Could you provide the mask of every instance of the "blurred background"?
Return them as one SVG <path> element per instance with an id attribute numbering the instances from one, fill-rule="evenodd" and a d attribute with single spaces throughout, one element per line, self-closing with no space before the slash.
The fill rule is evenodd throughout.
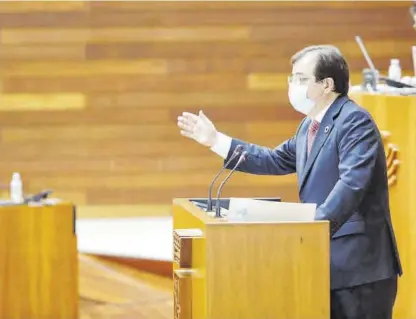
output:
<path id="1" fill-rule="evenodd" d="M 0 113 L 0 171 L 5 195 L 13 171 L 21 174 L 25 193 L 34 193 L 47 188 L 55 190 L 53 195 L 76 203 L 79 219 L 138 217 L 164 217 L 170 215 L 170 206 L 174 197 L 206 197 L 208 184 L 223 162 L 208 150 L 180 136 L 176 124 L 177 116 L 184 111 L 195 112 L 203 110 L 221 132 L 272 148 L 293 134 L 301 118 L 287 102 L 287 76 L 291 73 L 290 57 L 298 50 L 310 44 L 334 44 L 344 53 L 350 66 L 352 84 L 361 84 L 362 70 L 368 66 L 354 38 L 361 35 L 377 69 L 386 74 L 392 58 L 399 59 L 403 74 L 413 76 L 412 47 L 416 42 L 409 1 L 331 2 L 78 2 L 65 2 L 0 2 L 0 80 L 1 86 Z M 81 259 L 81 288 L 85 297 L 83 303 L 94 310 L 84 310 L 84 318 L 113 318 L 110 313 L 133 313 L 131 302 L 141 304 L 142 318 L 171 318 L 170 279 L 162 284 L 165 290 L 151 295 L 147 275 L 125 278 L 126 274 L 107 266 L 106 274 L 115 276 L 111 283 L 99 278 L 97 260 L 84 255 Z M 296 176 L 264 177 L 235 174 L 224 190 L 223 196 L 281 196 L 284 201 L 297 201 Z M 123 289 L 132 293 L 118 299 L 112 295 Z M 117 233 L 106 233 L 108 237 L 118 237 Z M 152 297 L 164 304 L 151 303 Z M 99 306 L 90 300 L 101 300 Z"/>
<path id="2" fill-rule="evenodd" d="M 294 52 L 309 44 L 330 43 L 340 48 L 350 63 L 353 84 L 361 83 L 361 71 L 367 64 L 353 36 L 360 34 L 377 68 L 386 73 L 392 58 L 398 58 L 404 71 L 413 71 L 411 49 L 415 37 L 408 2 L 122 2 L 72 2 L 4 2 L 0 3 L 1 113 L 1 175 L 5 185 L 14 171 L 21 172 L 25 192 L 34 193 L 46 188 L 52 188 L 58 196 L 77 203 L 81 216 L 111 216 L 168 215 L 172 197 L 206 196 L 207 186 L 221 164 L 220 160 L 208 150 L 180 136 L 176 124 L 177 116 L 184 111 L 196 112 L 201 109 L 213 120 L 219 130 L 231 135 L 267 146 L 275 146 L 293 134 L 301 117 L 287 102 L 287 76 L 291 73 L 290 58 Z M 288 201 L 297 201 L 296 177 L 256 177 L 236 174 L 224 190 L 224 196 L 279 196 Z"/>

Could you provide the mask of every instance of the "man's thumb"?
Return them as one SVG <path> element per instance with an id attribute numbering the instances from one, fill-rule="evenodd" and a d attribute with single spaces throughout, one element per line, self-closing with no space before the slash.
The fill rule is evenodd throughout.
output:
<path id="1" fill-rule="evenodd" d="M 199 112 L 199 115 L 204 122 L 209 123 L 211 122 L 205 115 L 201 109 Z"/>

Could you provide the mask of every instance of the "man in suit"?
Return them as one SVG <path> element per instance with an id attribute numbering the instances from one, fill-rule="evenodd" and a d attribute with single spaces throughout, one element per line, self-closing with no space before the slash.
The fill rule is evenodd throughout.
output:
<path id="1" fill-rule="evenodd" d="M 289 77 L 289 99 L 294 109 L 306 115 L 292 137 L 273 149 L 251 144 L 228 136 L 217 131 L 213 123 L 200 111 L 199 115 L 184 112 L 178 119 L 181 134 L 209 147 L 227 161 L 237 145 L 242 144 L 248 153 L 248 159 L 239 167 L 240 171 L 255 174 L 281 175 L 297 172 L 300 202 L 317 204 L 316 220 L 330 220 L 331 240 L 330 254 L 331 258 L 331 319 L 390 319 L 397 292 L 397 278 L 402 272 L 389 210 L 388 183 L 386 169 L 386 159 L 381 136 L 375 123 L 367 111 L 349 99 L 349 67 L 338 49 L 332 46 L 310 46 L 292 56 L 292 73 Z M 235 165 L 235 160 L 230 167 Z"/>

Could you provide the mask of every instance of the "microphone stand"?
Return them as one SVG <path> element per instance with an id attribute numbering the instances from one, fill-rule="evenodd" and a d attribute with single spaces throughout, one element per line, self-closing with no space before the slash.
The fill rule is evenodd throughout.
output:
<path id="1" fill-rule="evenodd" d="M 220 175 L 224 170 L 240 153 L 240 152 L 243 148 L 243 146 L 242 145 L 238 145 L 235 149 L 229 160 L 225 163 L 217 174 L 212 181 L 209 187 L 208 193 L 207 208 L 206 212 L 210 212 L 213 210 L 212 197 L 212 189 L 215 182 L 219 177 Z"/>
<path id="2" fill-rule="evenodd" d="M 216 207 L 216 213 L 215 217 L 218 218 L 222 217 L 221 216 L 221 208 L 219 199 L 220 199 L 221 192 L 225 184 L 241 163 L 246 160 L 247 153 L 245 150 L 241 155 L 238 161 L 227 176 L 220 185 L 217 192 Z"/>

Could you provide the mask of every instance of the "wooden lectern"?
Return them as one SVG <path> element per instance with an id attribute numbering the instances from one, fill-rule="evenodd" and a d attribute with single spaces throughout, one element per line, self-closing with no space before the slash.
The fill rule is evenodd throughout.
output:
<path id="1" fill-rule="evenodd" d="M 187 199 L 175 199 L 173 203 L 174 287 L 174 319 L 251 319 L 256 318 L 279 319 L 323 319 L 330 318 L 330 287 L 329 274 L 330 270 L 329 247 L 330 243 L 329 226 L 327 221 L 311 222 L 246 222 L 227 221 L 226 217 L 216 218 L 197 206 L 194 201 Z"/>
<path id="2" fill-rule="evenodd" d="M 77 241 L 75 231 L 75 210 L 73 205 L 64 203 L 51 206 L 37 206 L 25 205 L 0 207 L 0 318 L 17 319 L 78 319 L 78 280 Z"/>

